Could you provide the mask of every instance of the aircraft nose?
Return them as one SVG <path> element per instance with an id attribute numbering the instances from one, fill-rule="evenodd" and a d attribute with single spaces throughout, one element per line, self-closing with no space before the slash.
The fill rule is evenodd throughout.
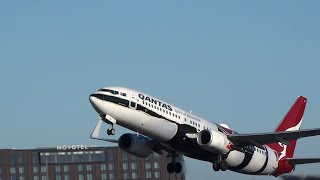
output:
<path id="1" fill-rule="evenodd" d="M 96 98 L 94 94 L 92 94 L 89 96 L 89 100 L 92 105 L 96 104 L 95 103 Z"/>

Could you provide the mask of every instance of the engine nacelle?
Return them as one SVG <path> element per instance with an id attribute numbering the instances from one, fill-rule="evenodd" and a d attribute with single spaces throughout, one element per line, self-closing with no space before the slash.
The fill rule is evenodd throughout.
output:
<path id="1" fill-rule="evenodd" d="M 226 153 L 230 152 L 230 142 L 226 136 L 222 133 L 218 131 L 216 131 L 205 129 L 207 130 L 202 130 L 202 131 L 198 133 L 197 139 L 197 143 L 199 144 L 202 149 L 212 152 L 220 154 L 228 154 Z"/>
<path id="2" fill-rule="evenodd" d="M 152 151 L 152 145 L 151 140 L 143 136 L 134 134 L 123 134 L 119 139 L 118 144 L 119 148 L 128 153 L 139 157 L 144 158 L 150 155 Z"/>

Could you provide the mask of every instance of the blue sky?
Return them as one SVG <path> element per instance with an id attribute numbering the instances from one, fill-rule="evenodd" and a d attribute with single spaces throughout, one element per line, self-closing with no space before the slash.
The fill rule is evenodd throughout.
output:
<path id="1" fill-rule="evenodd" d="M 90 140 L 89 136 L 98 118 L 88 100 L 88 95 L 103 86 L 117 85 L 129 87 L 155 96 L 200 116 L 218 123 L 226 123 L 238 132 L 269 132 L 273 130 L 298 96 L 303 95 L 309 98 L 302 129 L 320 127 L 320 87 L 319 83 L 320 47 L 319 1 L 202 1 L 197 3 L 193 1 L 130 1 L 126 2 L 110 1 L 57 1 L 53 2 L 41 1 L 16 2 L 3 0 L 0 4 L 0 80 L 1 84 L 0 103 L 0 148 L 30 148 L 68 144 L 86 144 L 107 145 L 102 142 Z M 222 178 L 227 179 L 270 179 L 266 177 L 240 175 L 232 172 L 218 173 L 212 171 L 211 164 L 203 162 L 187 159 L 188 179 Z M 320 136 L 300 140 L 294 157 L 320 157 Z M 317 174 L 318 165 L 297 166 L 296 173 Z M 117 136 L 128 130 L 117 127 Z"/>

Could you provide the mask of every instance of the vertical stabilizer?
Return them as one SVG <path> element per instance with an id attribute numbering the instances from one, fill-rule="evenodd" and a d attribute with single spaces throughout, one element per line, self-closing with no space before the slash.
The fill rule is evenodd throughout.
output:
<path id="1" fill-rule="evenodd" d="M 300 95 L 294 104 L 275 130 L 275 132 L 287 131 L 291 131 L 300 130 L 300 127 L 302 123 L 304 111 L 306 106 L 307 100 L 305 97 L 301 96 Z M 281 152 L 280 159 L 285 156 L 289 157 L 287 158 L 292 158 L 293 156 L 297 140 L 289 140 L 290 145 L 286 145 L 279 142 L 280 143 L 272 143 L 267 145 L 278 152 Z"/>

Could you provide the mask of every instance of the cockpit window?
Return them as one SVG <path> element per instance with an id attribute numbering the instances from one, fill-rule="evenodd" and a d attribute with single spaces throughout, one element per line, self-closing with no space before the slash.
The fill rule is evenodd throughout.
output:
<path id="1" fill-rule="evenodd" d="M 119 92 L 114 90 L 108 89 L 101 89 L 98 91 L 109 92 L 112 94 L 117 95 L 119 94 Z"/>
<path id="2" fill-rule="evenodd" d="M 121 95 L 126 97 L 126 93 L 120 92 L 120 96 Z"/>

